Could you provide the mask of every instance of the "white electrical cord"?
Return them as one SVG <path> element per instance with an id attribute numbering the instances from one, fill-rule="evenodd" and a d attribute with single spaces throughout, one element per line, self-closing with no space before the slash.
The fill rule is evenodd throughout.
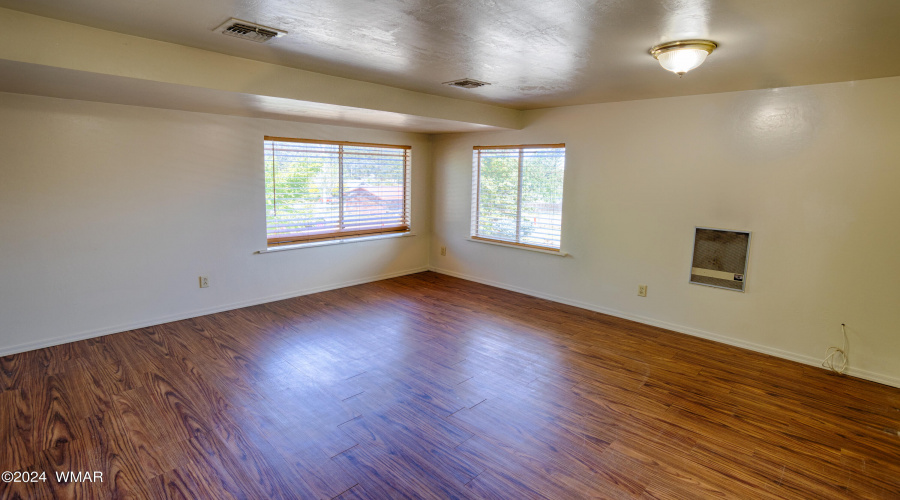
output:
<path id="1" fill-rule="evenodd" d="M 838 374 L 844 375 L 848 367 L 848 337 L 845 328 L 845 324 L 841 324 L 844 341 L 843 348 L 833 347 L 829 347 L 826 351 L 826 357 L 823 362 L 822 366 Z M 835 365 L 840 358 L 840 366 Z"/>

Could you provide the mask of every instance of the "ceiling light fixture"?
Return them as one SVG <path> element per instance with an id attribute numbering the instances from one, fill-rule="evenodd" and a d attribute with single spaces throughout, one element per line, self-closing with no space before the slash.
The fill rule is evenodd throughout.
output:
<path id="1" fill-rule="evenodd" d="M 717 43 L 707 40 L 685 40 L 670 42 L 658 45 L 650 49 L 650 53 L 660 64 L 663 68 L 680 76 L 693 69 L 701 65 L 709 54 L 717 47 Z"/>

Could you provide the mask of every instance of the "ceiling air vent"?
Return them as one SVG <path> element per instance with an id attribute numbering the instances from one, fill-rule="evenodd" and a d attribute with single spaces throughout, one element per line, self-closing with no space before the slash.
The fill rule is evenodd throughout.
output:
<path id="1" fill-rule="evenodd" d="M 276 29 L 233 18 L 213 30 L 223 34 L 260 43 L 265 43 L 275 38 L 285 35 L 285 31 Z"/>
<path id="2" fill-rule="evenodd" d="M 444 82 L 444 84 L 456 87 L 468 89 L 472 89 L 480 87 L 487 85 L 490 85 L 490 83 L 480 81 L 469 78 L 465 78 L 453 81 Z"/>

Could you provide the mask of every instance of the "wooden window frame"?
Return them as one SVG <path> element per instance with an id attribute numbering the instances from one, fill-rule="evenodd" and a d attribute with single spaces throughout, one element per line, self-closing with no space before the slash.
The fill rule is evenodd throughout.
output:
<path id="1" fill-rule="evenodd" d="M 470 240 L 481 241 L 553 252 L 560 252 L 561 242 L 559 247 L 554 247 L 530 244 L 520 242 L 521 224 L 523 177 L 523 158 L 525 149 L 565 149 L 565 143 L 557 144 L 532 144 L 488 146 L 473 146 L 473 167 L 473 205 L 472 226 L 470 232 Z M 481 151 L 488 150 L 501 150 L 504 149 L 513 149 L 518 150 L 518 165 L 516 221 L 516 241 L 512 241 L 487 237 L 479 235 L 481 191 Z M 560 223 L 560 235 L 561 233 L 561 221 Z"/>
<path id="2" fill-rule="evenodd" d="M 302 244 L 386 234 L 405 233 L 410 233 L 410 193 L 411 187 L 410 178 L 412 146 L 387 144 L 293 138 L 270 136 L 264 136 L 264 144 L 270 142 L 290 142 L 297 143 L 338 145 L 339 191 L 340 195 L 338 225 L 340 229 L 344 224 L 344 205 L 343 146 L 405 150 L 403 172 L 402 204 L 404 224 L 382 228 L 355 230 L 339 230 L 323 233 L 285 236 L 272 238 L 267 237 L 267 247 L 271 248 L 281 246 Z M 267 221 L 267 236 L 269 227 Z M 266 190 L 266 196 L 270 195 Z"/>

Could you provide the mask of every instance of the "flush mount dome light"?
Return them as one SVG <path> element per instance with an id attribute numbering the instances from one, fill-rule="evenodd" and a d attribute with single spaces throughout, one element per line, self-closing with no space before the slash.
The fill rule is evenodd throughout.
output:
<path id="1" fill-rule="evenodd" d="M 660 64 L 663 68 L 680 76 L 689 71 L 701 65 L 709 54 L 717 47 L 717 43 L 707 40 L 686 40 L 665 43 L 654 47 L 650 50 L 650 54 L 657 59 Z"/>

